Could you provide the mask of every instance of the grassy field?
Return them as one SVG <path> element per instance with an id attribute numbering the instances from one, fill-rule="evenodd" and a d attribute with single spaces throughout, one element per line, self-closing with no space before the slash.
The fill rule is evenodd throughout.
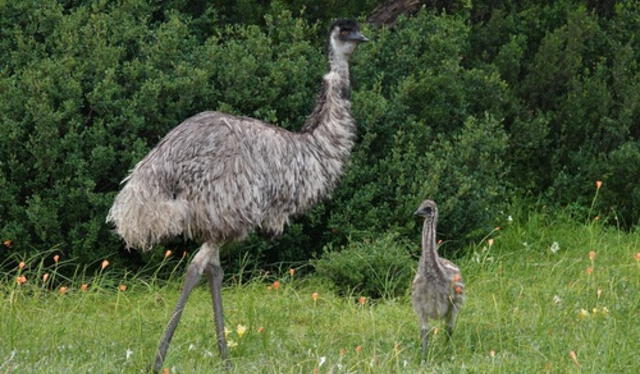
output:
<path id="1" fill-rule="evenodd" d="M 468 255 L 457 261 L 465 274 L 467 298 L 451 346 L 446 346 L 442 332 L 435 333 L 426 362 L 419 356 L 418 323 L 407 296 L 390 300 L 369 300 L 363 305 L 357 302 L 359 295 L 337 296 L 323 280 L 282 274 L 276 291 L 267 279 L 255 279 L 243 284 L 227 285 L 224 297 L 234 373 L 630 373 L 640 372 L 640 258 L 640 233 L 624 233 L 595 222 L 577 223 L 567 215 L 514 214 L 514 221 L 468 251 Z M 23 270 L 4 274 L 0 289 L 0 373 L 143 373 L 148 366 L 179 291 L 179 281 L 149 283 L 139 279 L 119 281 L 109 278 L 109 269 L 89 282 L 89 291 L 81 291 L 82 279 L 69 280 L 67 293 L 42 288 L 42 275 L 50 269 L 27 265 Z M 201 373 L 222 370 L 215 343 L 209 295 L 204 284 L 193 293 L 164 364 L 171 373 Z M 27 278 L 21 286 L 15 281 L 20 274 Z M 119 282 L 128 285 L 125 291 L 117 291 Z"/>

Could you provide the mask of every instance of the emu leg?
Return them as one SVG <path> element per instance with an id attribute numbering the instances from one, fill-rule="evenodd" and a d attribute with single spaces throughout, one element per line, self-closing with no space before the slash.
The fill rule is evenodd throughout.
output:
<path id="1" fill-rule="evenodd" d="M 428 324 L 424 323 L 421 328 L 421 342 L 422 348 L 421 346 L 423 356 L 427 354 L 428 347 L 429 341 L 428 343 L 429 337 L 429 329 Z"/>
<path id="2" fill-rule="evenodd" d="M 217 338 L 217 341 L 221 357 L 227 369 L 231 369 L 231 365 L 228 359 L 228 351 L 224 331 L 224 319 L 222 297 L 221 291 L 223 276 L 223 270 L 220 264 L 219 255 L 219 251 L 216 250 L 213 255 L 205 270 L 207 276 L 212 298 L 214 316 L 214 320 Z"/>
<path id="3" fill-rule="evenodd" d="M 174 311 L 169 321 L 158 347 L 153 368 L 154 373 L 160 371 L 168 349 L 172 337 L 180 319 L 186 303 L 191 292 L 200 279 L 206 264 L 208 263 L 211 249 L 204 244 L 189 265 L 186 274 L 183 284 L 182 291 L 178 300 Z"/>
<path id="4" fill-rule="evenodd" d="M 457 308 L 453 307 L 448 314 L 446 320 L 446 332 L 447 342 L 450 342 L 456 322 L 456 320 L 458 312 Z"/>

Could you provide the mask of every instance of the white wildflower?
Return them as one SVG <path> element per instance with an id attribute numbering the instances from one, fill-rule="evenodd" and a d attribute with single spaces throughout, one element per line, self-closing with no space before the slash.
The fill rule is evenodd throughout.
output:
<path id="1" fill-rule="evenodd" d="M 507 218 L 507 220 L 510 224 L 511 223 L 513 222 L 513 218 L 510 214 Z"/>
<path id="2" fill-rule="evenodd" d="M 126 361 L 127 359 L 128 361 L 133 353 L 133 351 L 128 348 L 127 349 L 125 353 L 126 357 Z"/>
<path id="3" fill-rule="evenodd" d="M 195 345 L 193 344 L 189 344 L 188 349 L 188 351 L 191 351 L 195 349 Z"/>
<path id="4" fill-rule="evenodd" d="M 558 252 L 560 248 L 559 243 L 555 241 L 551 244 L 550 251 L 554 254 Z"/>
<path id="5" fill-rule="evenodd" d="M 322 367 L 326 361 L 326 357 L 325 356 L 321 356 L 323 357 L 320 357 L 318 367 Z"/>
<path id="6" fill-rule="evenodd" d="M 553 298 L 553 302 L 556 304 L 560 304 L 562 300 L 558 295 L 555 295 Z"/>

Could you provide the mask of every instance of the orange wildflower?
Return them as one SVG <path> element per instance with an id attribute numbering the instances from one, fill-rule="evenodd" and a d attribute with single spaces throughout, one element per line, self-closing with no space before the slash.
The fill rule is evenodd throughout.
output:
<path id="1" fill-rule="evenodd" d="M 62 295 L 66 294 L 68 290 L 68 287 L 64 286 L 61 286 L 59 289 L 59 293 Z"/>
<path id="2" fill-rule="evenodd" d="M 594 261 L 596 257 L 596 252 L 592 250 L 590 251 L 589 252 L 588 256 L 591 261 Z"/>
<path id="3" fill-rule="evenodd" d="M 166 250 L 165 255 L 164 253 L 164 258 L 167 258 L 172 255 L 172 251 L 170 250 Z"/>
<path id="4" fill-rule="evenodd" d="M 84 283 L 86 284 L 82 284 L 80 288 L 82 292 L 83 291 L 84 292 L 88 291 L 88 284 Z"/>
<path id="5" fill-rule="evenodd" d="M 634 255 L 635 260 L 640 261 L 640 252 L 639 252 Z"/>
<path id="6" fill-rule="evenodd" d="M 21 261 L 18 265 L 18 267 L 21 271 L 26 265 L 24 261 L 23 261 Z"/>
<path id="7" fill-rule="evenodd" d="M 268 287 L 267 285 L 267 290 L 270 291 L 271 291 L 273 287 L 270 285 Z"/>
<path id="8" fill-rule="evenodd" d="M 278 290 L 280 287 L 280 282 L 277 280 L 273 282 L 273 289 Z"/>
<path id="9" fill-rule="evenodd" d="M 118 286 L 118 290 L 122 292 L 126 291 L 127 290 L 127 286 L 125 284 L 121 284 Z"/>
<path id="10" fill-rule="evenodd" d="M 463 291 L 462 287 L 458 286 L 457 285 L 454 289 L 455 293 L 458 294 L 462 294 L 463 292 Z"/>
<path id="11" fill-rule="evenodd" d="M 292 268 L 291 267 L 288 271 L 290 275 L 291 276 L 293 277 L 295 275 L 296 271 L 296 269 Z"/>
<path id="12" fill-rule="evenodd" d="M 259 333 L 264 333 L 265 329 L 264 327 L 259 327 L 257 331 Z"/>
<path id="13" fill-rule="evenodd" d="M 360 298 L 359 296 L 358 303 L 361 305 L 365 305 L 367 301 L 366 297 L 362 296 Z"/>
<path id="14" fill-rule="evenodd" d="M 311 296 L 314 302 L 317 301 L 318 297 L 319 299 L 319 294 L 317 292 L 313 292 Z"/>
<path id="15" fill-rule="evenodd" d="M 60 256 L 56 254 L 56 255 L 53 256 L 53 261 L 56 263 L 58 263 L 60 258 Z"/>
<path id="16" fill-rule="evenodd" d="M 460 274 L 454 274 L 452 278 L 453 283 L 454 282 L 457 282 L 461 280 L 461 278 Z"/>
<path id="17" fill-rule="evenodd" d="M 3 245 L 8 248 L 11 248 L 12 246 L 12 240 L 8 239 L 3 241 Z"/>
<path id="18" fill-rule="evenodd" d="M 339 350 L 339 355 L 342 356 L 346 355 L 347 352 L 346 349 L 343 348 Z"/>
<path id="19" fill-rule="evenodd" d="M 27 282 L 27 278 L 24 276 L 18 276 L 16 279 L 16 284 L 17 282 L 20 286 L 21 285 Z"/>
<path id="20" fill-rule="evenodd" d="M 439 239 L 437 242 L 438 246 L 439 245 L 443 242 L 442 239 Z"/>
<path id="21" fill-rule="evenodd" d="M 572 349 L 569 353 L 569 356 L 572 361 L 573 361 L 576 366 L 581 366 L 579 362 L 578 361 L 576 352 L 573 350 Z"/>
<path id="22" fill-rule="evenodd" d="M 163 374 L 170 374 L 170 369 L 168 368 L 163 368 L 162 373 Z"/>
<path id="23" fill-rule="evenodd" d="M 599 190 L 601 187 L 603 183 L 601 180 L 599 180 L 595 181 L 596 190 L 597 189 Z"/>
<path id="24" fill-rule="evenodd" d="M 594 267 L 587 267 L 585 270 L 586 273 L 590 275 L 591 274 L 592 274 L 594 269 L 592 268 Z"/>
<path id="25" fill-rule="evenodd" d="M 109 261 L 105 259 L 105 260 L 102 261 L 101 265 L 101 269 L 103 270 L 107 267 L 109 266 Z"/>
<path id="26" fill-rule="evenodd" d="M 361 345 L 359 345 L 355 347 L 355 351 L 359 353 L 360 352 L 364 349 L 363 348 Z"/>
<path id="27" fill-rule="evenodd" d="M 46 282 L 47 281 L 49 277 L 49 273 L 44 273 L 46 274 L 43 274 L 42 278 L 43 282 Z"/>

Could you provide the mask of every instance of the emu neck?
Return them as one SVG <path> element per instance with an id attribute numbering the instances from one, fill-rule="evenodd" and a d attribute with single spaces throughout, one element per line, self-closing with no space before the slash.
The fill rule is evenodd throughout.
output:
<path id="1" fill-rule="evenodd" d="M 419 269 L 421 273 L 429 272 L 444 276 L 444 272 L 440 264 L 436 248 L 436 220 L 435 216 L 433 220 L 425 219 L 422 234 L 422 253 L 420 258 Z"/>
<path id="2" fill-rule="evenodd" d="M 317 98 L 314 109 L 302 128 L 301 133 L 311 137 L 311 144 L 315 151 L 322 155 L 323 160 L 329 159 L 341 162 L 345 161 L 349 155 L 354 142 L 356 131 L 355 124 L 351 115 L 349 68 L 347 56 L 330 50 L 329 58 L 330 71 L 323 78 L 322 90 Z"/>

